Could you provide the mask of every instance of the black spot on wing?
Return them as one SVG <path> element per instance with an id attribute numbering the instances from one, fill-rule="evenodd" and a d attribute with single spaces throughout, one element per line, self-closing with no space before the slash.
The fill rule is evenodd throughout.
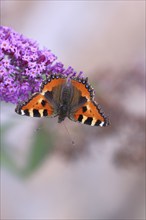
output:
<path id="1" fill-rule="evenodd" d="M 46 105 L 46 101 L 44 100 L 42 100 L 41 103 L 43 107 Z"/>
<path id="2" fill-rule="evenodd" d="M 83 112 L 86 112 L 87 111 L 87 107 L 85 106 L 82 107 Z"/>
<path id="3" fill-rule="evenodd" d="M 88 117 L 85 121 L 84 124 L 86 124 L 91 125 L 93 118 L 92 117 Z"/>
<path id="4" fill-rule="evenodd" d="M 41 117 L 41 116 L 38 110 L 37 109 L 33 109 L 33 117 Z"/>
<path id="5" fill-rule="evenodd" d="M 87 99 L 85 97 L 81 96 L 80 95 L 79 103 L 77 104 L 81 105 L 85 104 L 87 101 Z"/>
<path id="6" fill-rule="evenodd" d="M 25 108 L 24 113 L 26 116 L 30 116 L 29 110 L 27 108 L 26 110 Z"/>
<path id="7" fill-rule="evenodd" d="M 101 122 L 100 120 L 97 120 L 94 126 L 99 126 Z"/>
<path id="8" fill-rule="evenodd" d="M 48 113 L 46 109 L 43 111 L 43 116 L 48 116 Z"/>
<path id="9" fill-rule="evenodd" d="M 83 116 L 81 115 L 79 115 L 78 120 L 80 122 L 82 122 Z"/>

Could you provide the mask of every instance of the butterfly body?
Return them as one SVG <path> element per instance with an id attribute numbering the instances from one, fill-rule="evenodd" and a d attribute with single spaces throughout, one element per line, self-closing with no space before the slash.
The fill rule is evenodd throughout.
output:
<path id="1" fill-rule="evenodd" d="M 33 95 L 28 101 L 17 106 L 15 111 L 19 114 L 34 117 L 46 117 L 44 116 L 53 117 L 58 116 L 58 123 L 61 123 L 67 117 L 73 121 L 77 121 L 83 124 L 87 124 L 93 126 L 108 126 L 109 122 L 105 115 L 101 111 L 99 107 L 94 100 L 94 91 L 88 82 L 88 78 L 69 77 L 59 74 L 53 74 L 42 84 L 40 92 Z"/>
<path id="2" fill-rule="evenodd" d="M 56 91 L 52 90 L 50 99 L 49 100 L 53 107 L 56 111 L 56 113 L 58 116 L 58 121 L 59 123 L 63 121 L 66 117 L 69 117 L 71 110 L 71 102 L 73 94 L 73 89 L 71 85 L 67 85 L 67 83 L 65 83 L 61 85 L 61 88 L 56 88 Z"/>

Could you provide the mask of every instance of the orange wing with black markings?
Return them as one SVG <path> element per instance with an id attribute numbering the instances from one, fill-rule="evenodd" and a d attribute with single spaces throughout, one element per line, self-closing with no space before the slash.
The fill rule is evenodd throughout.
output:
<path id="1" fill-rule="evenodd" d="M 36 117 L 51 116 L 49 117 L 53 116 L 53 111 L 54 113 L 53 107 L 44 96 L 39 93 L 34 94 L 26 103 L 25 103 L 18 105 L 15 110 L 18 114 L 24 115 L 32 117 Z"/>
<path id="2" fill-rule="evenodd" d="M 100 106 L 94 101 L 94 91 L 90 84 L 87 82 L 88 80 L 87 78 L 85 79 L 72 78 L 72 84 L 75 88 L 79 90 L 80 92 L 81 97 L 86 98 L 87 101 L 80 106 L 79 107 L 76 111 L 71 114 L 70 119 L 77 121 L 83 124 L 87 124 L 93 126 L 105 126 L 109 125 L 109 121 L 108 119 L 101 110 Z"/>
<path id="3" fill-rule="evenodd" d="M 100 108 L 99 107 L 95 102 L 91 101 L 87 101 L 84 105 L 77 110 L 73 115 L 74 120 L 80 122 L 80 123 L 89 125 L 94 126 L 105 126 L 109 125 L 109 121 L 108 120 L 102 112 L 100 112 Z"/>
<path id="4" fill-rule="evenodd" d="M 53 104 L 53 96 L 49 101 L 47 97 L 48 97 L 48 93 L 52 91 L 55 87 L 58 87 L 64 83 L 66 77 L 62 77 L 61 75 L 57 75 L 53 74 L 49 76 L 49 78 L 45 81 L 43 82 L 40 93 L 37 93 L 35 94 L 26 102 L 18 105 L 15 110 L 18 114 L 24 115 L 32 117 L 46 117 L 46 116 L 50 117 L 54 117 L 58 114 L 55 111 Z"/>
<path id="5" fill-rule="evenodd" d="M 43 96 L 46 92 L 51 91 L 56 87 L 57 87 L 63 84 L 64 83 L 65 83 L 67 77 L 58 74 L 58 75 L 53 74 L 45 81 L 44 81 L 41 87 L 41 93 Z"/>
<path id="6" fill-rule="evenodd" d="M 62 74 L 51 74 L 46 81 L 43 82 L 40 92 L 35 94 L 26 102 L 18 105 L 15 110 L 18 114 L 23 115 L 34 117 L 41 117 L 46 116 L 53 117 L 58 116 L 58 123 L 62 122 L 67 117 L 73 121 L 77 121 L 83 124 L 87 124 L 93 126 L 105 126 L 109 125 L 109 121 L 101 110 L 99 106 L 94 100 L 94 90 L 88 82 L 88 78 L 72 77 L 68 77 Z"/>
<path id="7" fill-rule="evenodd" d="M 86 97 L 87 100 L 91 100 L 92 99 L 94 95 L 94 91 L 90 84 L 88 82 L 88 78 L 84 78 L 86 79 L 82 78 L 83 79 L 78 78 L 72 78 L 71 82 L 73 83 L 71 84 L 81 92 L 81 96 L 84 97 Z"/>

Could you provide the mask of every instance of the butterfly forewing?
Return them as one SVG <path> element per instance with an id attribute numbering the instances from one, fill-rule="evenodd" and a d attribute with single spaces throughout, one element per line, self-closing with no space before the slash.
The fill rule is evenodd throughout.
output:
<path id="1" fill-rule="evenodd" d="M 80 92 L 82 96 L 82 97 L 86 97 L 86 99 L 90 100 L 92 98 L 93 94 L 93 90 L 91 86 L 87 83 L 87 79 L 81 79 L 83 80 L 79 79 L 72 79 L 71 81 L 73 86 L 77 88 Z"/>
<path id="2" fill-rule="evenodd" d="M 48 80 L 47 80 L 42 84 L 41 89 L 41 94 L 43 94 L 43 96 L 46 92 L 50 91 L 52 92 L 54 88 L 59 86 L 63 84 L 66 80 L 65 78 L 60 78 L 60 76 L 58 75 L 51 75 Z"/>

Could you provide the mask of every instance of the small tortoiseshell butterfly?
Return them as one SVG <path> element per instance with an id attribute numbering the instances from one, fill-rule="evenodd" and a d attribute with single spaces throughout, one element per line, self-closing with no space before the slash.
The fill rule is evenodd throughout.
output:
<path id="1" fill-rule="evenodd" d="M 67 76 L 60 74 L 51 74 L 47 80 L 42 84 L 40 92 L 33 94 L 31 98 L 26 102 L 18 105 L 15 110 L 17 114 L 24 115 L 34 117 L 53 117 L 58 116 L 58 123 L 62 122 L 67 117 L 75 122 L 79 122 L 83 124 L 87 124 L 93 126 L 105 126 L 109 125 L 109 121 L 101 110 L 99 106 L 94 100 L 94 91 L 88 82 L 88 78 L 72 77 L 67 78 Z"/>

